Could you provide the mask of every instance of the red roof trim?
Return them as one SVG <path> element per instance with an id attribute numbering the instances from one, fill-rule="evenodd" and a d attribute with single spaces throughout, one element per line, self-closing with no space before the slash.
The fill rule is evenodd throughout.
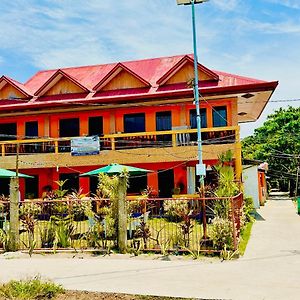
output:
<path id="1" fill-rule="evenodd" d="M 3 81 L 7 81 L 5 82 L 11 85 L 15 88 L 27 98 L 31 98 L 32 96 L 31 94 L 24 85 L 19 82 L 8 77 L 4 75 L 0 78 L 0 84 Z"/>
<path id="2" fill-rule="evenodd" d="M 151 86 L 151 84 L 143 78 L 134 72 L 123 64 L 122 63 L 118 63 L 101 81 L 97 84 L 95 86 L 93 89 L 93 90 L 98 91 L 103 87 L 105 86 L 115 78 L 120 72 L 117 72 L 120 68 L 124 70 L 132 75 L 147 86 Z"/>
<path id="3" fill-rule="evenodd" d="M 19 110 L 31 108 L 42 108 L 57 106 L 78 105 L 78 104 L 82 105 L 89 104 L 103 103 L 107 104 L 108 102 L 115 103 L 123 101 L 130 101 L 143 99 L 148 100 L 159 98 L 168 98 L 189 97 L 193 97 L 193 88 L 177 90 L 159 92 L 148 94 L 143 93 L 131 95 L 127 95 L 119 96 L 121 95 L 100 97 L 88 99 L 84 98 L 68 101 L 47 101 L 43 102 L 39 101 L 31 102 L 24 104 L 9 105 L 5 106 L 0 106 L 0 110 L 10 109 L 14 108 Z M 278 84 L 278 81 L 271 82 L 267 82 L 226 87 L 205 88 L 201 89 L 201 96 L 226 95 L 237 93 L 256 92 L 269 90 L 274 91 Z"/>
<path id="4" fill-rule="evenodd" d="M 157 84 L 160 85 L 164 84 L 172 75 L 177 73 L 177 71 L 181 69 L 185 64 L 187 62 L 189 62 L 194 63 L 194 59 L 189 56 L 190 55 L 186 55 L 177 63 L 166 73 L 159 79 L 157 80 Z M 199 68 L 206 74 L 212 77 L 216 80 L 219 80 L 219 75 L 214 72 L 210 70 L 204 66 L 202 64 L 198 63 L 198 68 Z"/>
<path id="5" fill-rule="evenodd" d="M 40 88 L 33 94 L 36 96 L 41 96 L 45 94 L 50 88 L 47 89 L 47 86 L 59 75 L 68 79 L 73 83 L 79 87 L 85 92 L 90 92 L 90 90 L 86 87 L 84 86 L 80 83 L 74 78 L 62 70 L 60 69 L 58 69 Z"/>

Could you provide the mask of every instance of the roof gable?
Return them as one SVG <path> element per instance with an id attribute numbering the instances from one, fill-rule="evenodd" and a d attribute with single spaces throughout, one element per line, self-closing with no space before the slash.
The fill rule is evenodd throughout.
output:
<path id="1" fill-rule="evenodd" d="M 61 94 L 84 93 L 88 93 L 89 91 L 86 87 L 81 84 L 75 79 L 71 76 L 65 72 L 63 70 L 59 69 L 35 92 L 35 96 L 39 96 L 56 95 Z"/>
<path id="2" fill-rule="evenodd" d="M 149 87 L 150 83 L 121 63 L 118 63 L 93 89 L 97 91 L 101 90 L 105 91 L 112 90 L 117 90 L 134 88 L 138 88 Z"/>
<path id="3" fill-rule="evenodd" d="M 186 55 L 157 81 L 157 85 L 163 85 L 180 83 L 187 82 L 191 81 L 194 77 L 194 60 L 190 56 Z M 204 66 L 198 63 L 199 80 L 202 81 L 209 80 L 218 81 L 219 77 L 216 73 L 210 70 Z"/>
<path id="4" fill-rule="evenodd" d="M 3 75 L 0 79 L 0 99 L 9 99 L 13 100 L 20 99 L 27 99 L 31 97 L 31 95 L 24 85 L 8 77 L 4 76 Z"/>

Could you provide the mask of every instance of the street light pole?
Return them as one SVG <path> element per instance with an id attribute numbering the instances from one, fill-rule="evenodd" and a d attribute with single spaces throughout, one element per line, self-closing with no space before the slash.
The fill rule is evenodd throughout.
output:
<path id="1" fill-rule="evenodd" d="M 197 48 L 196 27 L 195 8 L 195 4 L 206 2 L 209 0 L 177 0 L 177 5 L 191 5 L 192 11 L 192 19 L 193 41 L 194 63 L 194 96 L 196 109 L 197 121 L 197 134 L 198 156 L 198 163 L 196 166 L 196 174 L 200 176 L 200 190 L 203 196 L 204 192 L 204 178 L 206 174 L 206 168 L 204 163 L 203 165 L 202 150 L 201 125 L 200 105 L 199 100 L 199 87 L 198 83 L 199 79 L 198 72 L 198 65 Z"/>

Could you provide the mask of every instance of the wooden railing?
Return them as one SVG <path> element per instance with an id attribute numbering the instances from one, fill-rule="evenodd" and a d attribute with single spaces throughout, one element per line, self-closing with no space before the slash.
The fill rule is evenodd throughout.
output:
<path id="1" fill-rule="evenodd" d="M 137 148 L 158 147 L 177 147 L 197 145 L 197 129 L 182 129 L 178 130 L 160 131 L 149 132 L 127 133 L 110 134 L 100 137 L 100 150 L 106 150 L 129 149 Z M 56 153 L 71 152 L 71 141 L 72 137 L 66 138 L 46 138 L 32 139 L 18 140 L 0 141 L 1 152 L 2 156 L 16 155 L 17 151 L 17 145 L 19 145 L 19 153 L 24 155 L 28 154 L 51 153 Z M 201 129 L 202 145 L 211 144 L 228 144 L 236 142 L 239 136 L 239 126 L 229 126 L 227 127 L 205 128 Z"/>

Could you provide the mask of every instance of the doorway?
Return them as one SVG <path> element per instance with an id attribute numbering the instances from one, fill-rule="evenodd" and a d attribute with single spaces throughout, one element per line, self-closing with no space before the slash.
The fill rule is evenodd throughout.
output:
<path id="1" fill-rule="evenodd" d="M 38 175 L 30 175 L 34 177 L 32 178 L 25 178 L 25 198 L 28 199 L 33 199 L 38 198 L 39 190 L 39 179 Z"/>
<path id="2" fill-rule="evenodd" d="M 173 193 L 174 187 L 174 170 L 172 169 L 170 170 L 159 170 L 158 173 L 158 181 L 159 197 L 162 198 L 171 198 Z"/>

